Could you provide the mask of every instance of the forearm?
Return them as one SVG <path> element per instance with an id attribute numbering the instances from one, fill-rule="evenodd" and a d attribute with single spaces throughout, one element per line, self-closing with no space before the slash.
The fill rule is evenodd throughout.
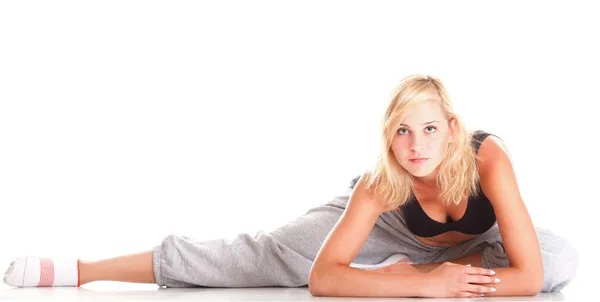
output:
<path id="1" fill-rule="evenodd" d="M 537 295 L 541 286 L 539 282 L 542 282 L 540 280 L 536 280 L 529 274 L 513 267 L 506 268 L 496 268 L 492 269 L 496 272 L 495 276 L 501 280 L 499 283 L 480 284 L 496 288 L 496 292 L 492 293 L 486 293 L 486 296 L 522 296 Z M 440 265 L 441 263 L 410 265 L 402 263 L 378 269 L 379 272 L 401 274 L 418 272 L 422 274 L 426 274 Z M 458 263 L 453 261 L 451 262 Z"/>
<path id="2" fill-rule="evenodd" d="M 424 284 L 426 284 L 426 275 L 415 270 L 409 271 L 405 271 L 405 273 L 389 273 L 378 270 L 364 270 L 346 266 L 339 265 L 334 267 L 328 267 L 321 272 L 317 272 L 314 277 L 309 283 L 309 290 L 313 296 L 342 297 L 421 297 Z"/>
<path id="3" fill-rule="evenodd" d="M 536 295 L 539 291 L 542 280 L 535 280 L 539 277 L 534 277 L 525 271 L 514 267 L 506 268 L 494 268 L 495 276 L 501 280 L 499 283 L 489 284 L 483 284 L 496 288 L 496 292 L 492 293 L 487 293 L 486 296 L 513 296 Z M 395 264 L 378 269 L 378 271 L 390 273 L 400 273 L 413 272 L 417 271 L 423 273 L 429 273 L 443 263 L 438 262 L 437 263 L 419 264 L 413 264 L 409 265 L 404 263 Z M 474 253 L 464 257 L 455 259 L 449 262 L 466 265 L 470 264 L 477 267 L 482 267 L 481 257 L 481 253 Z"/>
<path id="4" fill-rule="evenodd" d="M 415 272 L 428 273 L 430 272 L 442 264 L 444 262 L 437 262 L 433 263 L 419 264 L 414 264 L 398 263 L 383 267 L 376 270 L 375 271 L 390 273 L 398 273 Z M 481 257 L 481 253 L 474 253 L 464 257 L 450 260 L 450 262 L 458 264 L 467 265 L 469 264 L 476 267 L 482 267 Z"/>
<path id="5" fill-rule="evenodd" d="M 477 267 L 482 267 L 481 253 L 473 253 L 463 257 L 451 260 L 449 261 L 458 264 L 467 265 L 471 265 Z M 419 264 L 412 264 L 413 267 L 419 271 L 424 273 L 428 273 L 430 272 L 442 264 L 444 262 L 435 262 L 437 263 Z"/>

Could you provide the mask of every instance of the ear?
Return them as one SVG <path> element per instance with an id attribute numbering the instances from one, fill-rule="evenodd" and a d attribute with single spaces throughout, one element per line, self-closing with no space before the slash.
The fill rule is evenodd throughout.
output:
<path id="1" fill-rule="evenodd" d="M 454 138 L 457 128 L 457 123 L 456 118 L 453 117 L 449 122 L 449 142 L 451 142 L 455 139 Z"/>

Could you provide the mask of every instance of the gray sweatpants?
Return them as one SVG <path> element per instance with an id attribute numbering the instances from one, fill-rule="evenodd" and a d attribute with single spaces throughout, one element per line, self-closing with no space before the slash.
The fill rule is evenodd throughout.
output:
<path id="1" fill-rule="evenodd" d="M 153 249 L 153 270 L 158 286 L 177 287 L 294 287 L 307 286 L 310 269 L 318 251 L 327 236 L 342 214 L 349 199 L 349 194 L 334 197 L 330 202 L 312 208 L 305 214 L 271 232 L 259 231 L 254 237 L 247 233 L 241 233 L 232 239 L 218 239 L 203 241 L 195 241 L 187 237 L 173 234 L 165 237 L 160 245 Z M 380 215 L 367 240 L 352 263 L 370 265 L 380 263 L 393 254 L 404 254 L 415 264 L 449 261 L 477 252 L 482 252 L 482 263 L 485 268 L 509 267 L 509 262 L 502 244 L 502 240 L 497 224 L 485 233 L 458 246 L 447 248 L 426 245 L 417 240 L 407 228 L 398 211 L 389 211 Z M 542 254 L 544 270 L 543 292 L 560 291 L 575 275 L 578 264 L 578 255 L 574 247 L 564 238 L 559 237 L 547 230 L 536 228 Z"/>

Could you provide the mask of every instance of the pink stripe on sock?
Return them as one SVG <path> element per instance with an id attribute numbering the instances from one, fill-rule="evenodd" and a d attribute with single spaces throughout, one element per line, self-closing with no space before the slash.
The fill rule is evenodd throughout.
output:
<path id="1" fill-rule="evenodd" d="M 54 267 L 53 262 L 51 258 L 40 258 L 40 280 L 38 286 L 39 287 L 49 287 L 53 286 L 54 278 Z"/>

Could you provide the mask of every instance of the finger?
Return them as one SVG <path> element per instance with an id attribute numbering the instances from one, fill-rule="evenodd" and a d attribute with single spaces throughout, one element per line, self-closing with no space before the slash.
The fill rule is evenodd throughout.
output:
<path id="1" fill-rule="evenodd" d="M 465 277 L 466 282 L 470 283 L 483 284 L 492 284 L 499 283 L 501 280 L 499 278 L 491 276 L 467 274 Z"/>
<path id="2" fill-rule="evenodd" d="M 495 275 L 495 271 L 494 271 L 490 269 L 486 269 L 478 267 L 466 267 L 465 272 L 469 274 L 482 275 Z"/>
<path id="3" fill-rule="evenodd" d="M 492 286 L 477 285 L 471 284 L 466 284 L 463 290 L 466 292 L 468 292 L 480 294 L 485 294 L 492 293 L 496 291 L 496 288 Z"/>

